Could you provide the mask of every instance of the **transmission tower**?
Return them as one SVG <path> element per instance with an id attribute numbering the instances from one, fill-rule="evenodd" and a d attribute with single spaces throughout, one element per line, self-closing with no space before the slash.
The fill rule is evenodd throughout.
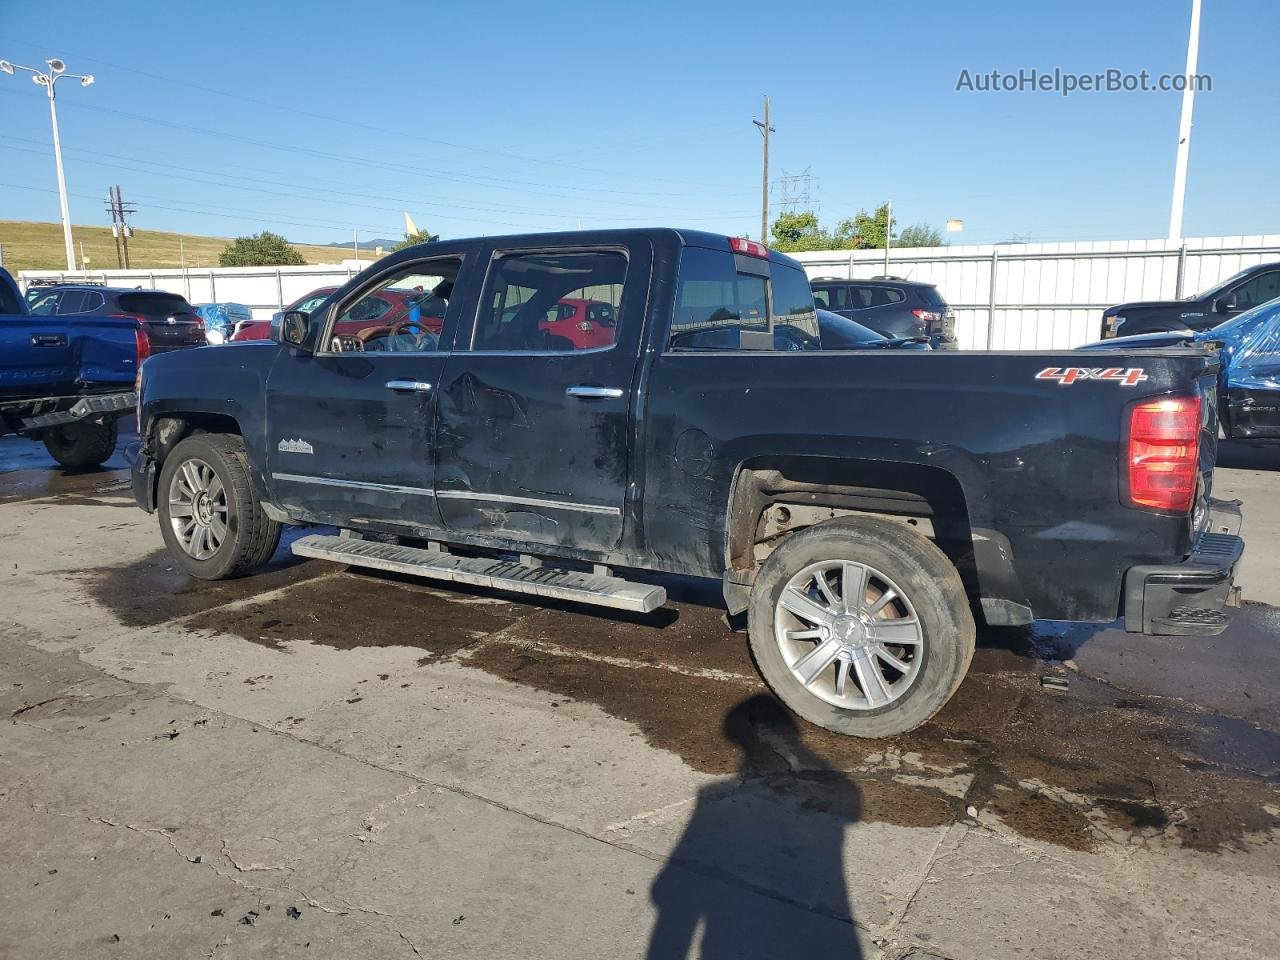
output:
<path id="1" fill-rule="evenodd" d="M 792 213 L 817 212 L 817 205 L 813 199 L 813 190 L 815 179 L 811 173 L 811 168 L 807 167 L 800 175 L 790 175 L 784 170 L 776 182 L 780 198 L 777 204 L 781 212 Z"/>

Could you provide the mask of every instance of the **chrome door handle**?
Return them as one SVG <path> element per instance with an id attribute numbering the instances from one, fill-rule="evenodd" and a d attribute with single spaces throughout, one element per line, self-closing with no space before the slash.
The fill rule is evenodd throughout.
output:
<path id="1" fill-rule="evenodd" d="M 394 379 L 386 382 L 386 388 L 398 392 L 428 392 L 433 388 L 430 383 L 406 379 Z"/>
<path id="2" fill-rule="evenodd" d="M 61 334 L 33 334 L 30 339 L 33 346 L 67 346 L 68 342 L 66 336 Z"/>
<path id="3" fill-rule="evenodd" d="M 624 391 L 620 388 L 597 386 L 580 385 L 566 388 L 566 395 L 577 398 L 588 399 L 604 399 L 609 398 L 613 399 L 620 398 L 624 395 Z"/>

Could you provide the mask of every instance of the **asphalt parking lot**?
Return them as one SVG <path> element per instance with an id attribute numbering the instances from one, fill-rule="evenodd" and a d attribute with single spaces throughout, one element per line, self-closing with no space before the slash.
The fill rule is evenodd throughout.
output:
<path id="1" fill-rule="evenodd" d="M 27 957 L 864 957 L 869 958 L 1140 957 L 1274 958 L 1280 929 L 1280 550 L 1280 450 L 1224 445 L 1215 494 L 1245 500 L 1244 606 L 1226 635 L 1210 640 L 1132 637 L 1118 630 L 1043 625 L 1035 631 L 988 631 L 961 692 L 931 724 L 891 742 L 854 741 L 798 724 L 763 691 L 745 647 L 703 585 L 672 583 L 673 602 L 655 616 L 633 617 L 521 602 L 294 560 L 284 545 L 266 574 L 216 585 L 186 579 L 164 555 L 154 519 L 133 508 L 120 455 L 99 472 L 64 474 L 31 442 L 0 438 L 0 741 L 0 954 Z M 1042 686 L 1043 676 L 1067 679 L 1065 692 Z"/>

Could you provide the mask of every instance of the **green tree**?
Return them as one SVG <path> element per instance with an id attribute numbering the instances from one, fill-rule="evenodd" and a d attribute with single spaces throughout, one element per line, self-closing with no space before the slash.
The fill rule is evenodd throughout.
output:
<path id="1" fill-rule="evenodd" d="M 268 231 L 264 231 L 256 235 L 237 238 L 226 246 L 219 256 L 219 265 L 228 267 L 243 266 L 269 266 L 304 265 L 306 261 L 300 252 L 292 246 L 281 236 Z"/>
<path id="2" fill-rule="evenodd" d="M 431 235 L 428 230 L 420 230 L 416 233 L 406 233 L 403 239 L 392 248 L 392 252 L 398 251 L 408 247 L 437 240 L 439 239 L 439 235 Z"/>
<path id="3" fill-rule="evenodd" d="M 821 229 L 817 215 L 811 211 L 783 213 L 776 218 L 771 228 L 772 240 L 770 246 L 781 252 L 795 252 L 832 249 L 833 240 L 830 234 Z"/>
<path id="4" fill-rule="evenodd" d="M 904 228 L 900 232 L 893 240 L 894 247 L 934 247 L 947 245 L 940 231 L 923 223 L 917 223 Z"/>
<path id="5" fill-rule="evenodd" d="M 889 220 L 889 206 L 887 202 L 877 207 L 872 215 L 865 210 L 859 210 L 852 219 L 846 219 L 836 226 L 836 237 L 848 237 L 854 249 L 884 249 L 886 235 L 893 227 Z"/>

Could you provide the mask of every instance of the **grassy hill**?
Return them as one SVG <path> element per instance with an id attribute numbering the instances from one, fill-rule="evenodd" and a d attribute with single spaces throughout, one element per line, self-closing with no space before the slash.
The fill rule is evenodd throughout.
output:
<path id="1" fill-rule="evenodd" d="M 0 244 L 3 248 L 3 266 L 15 275 L 22 269 L 65 269 L 65 256 L 61 224 L 53 223 L 0 220 Z M 217 266 L 219 254 L 230 239 L 136 229 L 129 243 L 131 268 L 181 267 L 179 240 L 181 240 L 187 266 Z M 109 227 L 93 226 L 73 226 L 73 233 L 76 255 L 79 261 L 81 244 L 91 270 L 118 268 L 115 244 Z M 351 256 L 351 250 L 333 247 L 294 244 L 308 263 L 336 263 Z M 372 252 L 361 249 L 361 259 L 373 259 Z"/>

